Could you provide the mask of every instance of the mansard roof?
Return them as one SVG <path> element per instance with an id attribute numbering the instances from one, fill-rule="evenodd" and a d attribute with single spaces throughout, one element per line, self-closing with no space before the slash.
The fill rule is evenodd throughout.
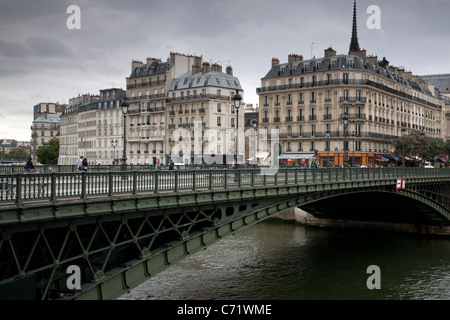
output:
<path id="1" fill-rule="evenodd" d="M 306 60 L 280 64 L 273 66 L 263 79 L 279 77 L 289 75 L 297 76 L 306 75 L 319 72 L 343 71 L 368 71 L 387 80 L 394 81 L 399 84 L 406 86 L 426 94 L 431 95 L 427 85 L 413 81 L 378 64 L 374 64 L 355 55 L 337 55 L 325 58 L 314 58 L 310 60 Z M 348 62 L 353 62 L 352 64 Z"/>
<path id="2" fill-rule="evenodd" d="M 147 69 L 147 65 L 145 65 L 138 67 L 134 69 L 130 76 L 130 78 L 139 77 L 147 75 L 150 75 L 163 74 L 169 71 L 170 67 L 169 62 L 154 61 Z"/>
<path id="3" fill-rule="evenodd" d="M 240 83 L 238 78 L 221 72 L 216 72 L 212 72 L 204 73 L 200 72 L 193 75 L 192 72 L 188 72 L 185 74 L 174 79 L 171 84 L 170 90 L 180 90 L 193 88 L 197 88 L 209 86 L 224 88 L 229 89 L 237 89 L 242 90 Z"/>

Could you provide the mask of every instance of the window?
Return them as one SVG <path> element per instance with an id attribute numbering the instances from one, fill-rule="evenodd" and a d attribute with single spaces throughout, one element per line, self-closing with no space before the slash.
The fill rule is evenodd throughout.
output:
<path id="1" fill-rule="evenodd" d="M 221 109 L 221 103 L 218 103 L 217 106 L 217 112 L 222 112 Z"/>
<path id="2" fill-rule="evenodd" d="M 287 103 L 288 105 L 292 105 L 292 95 L 290 94 L 288 94 L 288 99 Z"/>
<path id="3" fill-rule="evenodd" d="M 299 104 L 304 104 L 304 94 L 303 93 L 299 93 Z"/>
<path id="4" fill-rule="evenodd" d="M 348 73 L 344 73 L 343 76 L 343 81 L 346 85 L 349 81 L 349 74 Z"/>
<path id="5" fill-rule="evenodd" d="M 217 117 L 217 126 L 221 126 L 221 117 Z"/>
<path id="6" fill-rule="evenodd" d="M 344 90 L 344 97 L 345 101 L 348 101 L 349 95 L 349 90 Z"/>

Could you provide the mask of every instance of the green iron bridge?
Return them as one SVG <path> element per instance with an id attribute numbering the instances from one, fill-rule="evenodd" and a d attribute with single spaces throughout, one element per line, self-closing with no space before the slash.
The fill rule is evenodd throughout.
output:
<path id="1" fill-rule="evenodd" d="M 450 169 L 400 168 L 325 168 L 321 169 L 283 168 L 271 172 L 266 169 L 210 169 L 113 172 L 59 172 L 26 174 L 20 173 L 0 174 L 0 299 L 115 299 L 181 259 L 199 251 L 228 235 L 266 219 L 289 208 L 299 207 L 318 217 L 355 220 L 446 226 L 450 224 Z M 398 179 L 404 179 L 404 187 L 399 188 Z"/>

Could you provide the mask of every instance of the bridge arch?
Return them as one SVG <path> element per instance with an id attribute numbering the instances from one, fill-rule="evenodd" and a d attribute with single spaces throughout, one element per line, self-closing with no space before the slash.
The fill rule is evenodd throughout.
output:
<path id="1" fill-rule="evenodd" d="M 51 189 L 49 200 L 37 206 L 23 204 L 23 199 L 18 199 L 17 206 L 0 212 L 0 276 L 6 280 L 0 281 L 0 287 L 14 280 L 19 285 L 29 278 L 34 282 L 34 293 L 39 293 L 41 299 L 48 299 L 51 294 L 65 292 L 66 268 L 73 264 L 80 265 L 84 279 L 82 291 L 70 293 L 67 298 L 114 299 L 181 259 L 203 249 L 224 237 L 268 218 L 289 208 L 300 207 L 325 217 L 339 208 L 349 209 L 349 204 L 373 207 L 365 217 L 374 219 L 380 212 L 397 222 L 408 217 L 412 221 L 425 221 L 429 223 L 449 223 L 449 177 L 443 173 L 439 176 L 433 172 L 353 169 L 338 170 L 280 169 L 276 176 L 268 176 L 247 170 L 238 171 L 239 180 L 235 180 L 235 171 L 185 171 L 173 176 L 169 173 L 132 174 L 128 179 L 109 179 L 110 186 L 114 182 L 123 187 L 126 180 L 130 190 L 114 196 L 112 188 L 105 194 L 100 191 L 89 200 L 85 192 L 80 201 L 59 201 L 55 194 L 56 188 Z M 83 175 L 85 190 L 90 186 L 88 178 L 103 177 L 114 178 L 112 173 L 101 173 L 97 175 Z M 407 189 L 395 190 L 395 179 L 399 176 L 407 176 Z M 143 176 L 156 183 L 146 189 L 139 189 L 138 178 Z M 344 210 L 348 218 L 360 219 L 362 210 Z M 412 212 L 411 207 L 420 208 L 420 215 L 400 214 Z M 15 190 L 21 190 L 22 177 L 18 176 Z M 8 189 L 3 193 L 6 200 L 13 193 Z M 53 183 L 59 176 L 53 174 L 48 175 Z"/>

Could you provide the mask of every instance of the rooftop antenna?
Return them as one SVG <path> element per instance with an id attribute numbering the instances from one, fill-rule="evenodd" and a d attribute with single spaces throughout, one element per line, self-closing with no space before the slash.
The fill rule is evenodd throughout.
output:
<path id="1" fill-rule="evenodd" d="M 310 50 L 311 48 L 311 60 L 313 57 L 313 52 L 314 46 L 315 44 L 319 44 L 320 43 L 316 43 L 312 42 L 311 45 Z"/>
<path id="2" fill-rule="evenodd" d="M 173 50 L 171 49 L 176 47 L 174 46 L 167 46 L 167 50 L 168 48 L 170 52 L 171 51 Z"/>

